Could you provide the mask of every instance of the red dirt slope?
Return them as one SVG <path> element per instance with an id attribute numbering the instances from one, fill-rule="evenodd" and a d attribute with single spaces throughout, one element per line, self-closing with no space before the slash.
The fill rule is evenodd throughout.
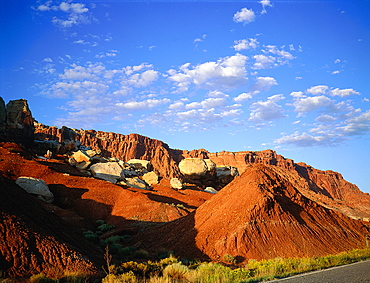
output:
<path id="1" fill-rule="evenodd" d="M 13 182 L 1 176 L 0 177 L 0 268 L 7 276 L 28 276 L 42 272 L 49 276 L 62 276 L 64 271 L 80 271 L 89 274 L 97 274 L 98 270 L 102 264 L 101 252 L 95 248 L 86 240 L 81 231 L 76 230 L 65 223 L 58 217 L 43 208 L 41 201 L 31 196 Z"/>
<path id="2" fill-rule="evenodd" d="M 362 222 L 351 219 L 337 212 L 325 208 L 303 196 L 296 188 L 299 184 L 295 175 L 285 169 L 274 166 L 258 164 L 247 168 L 246 172 L 236 179 L 208 201 L 203 204 L 192 214 L 138 235 L 136 242 L 146 238 L 141 247 L 149 249 L 167 248 L 175 251 L 179 255 L 192 258 L 196 257 L 218 261 L 222 261 L 225 254 L 232 255 L 240 261 L 246 261 L 250 259 L 264 259 L 279 257 L 294 257 L 317 256 L 335 253 L 356 248 L 364 248 L 366 227 Z M 167 235 L 161 238 L 156 235 Z"/>

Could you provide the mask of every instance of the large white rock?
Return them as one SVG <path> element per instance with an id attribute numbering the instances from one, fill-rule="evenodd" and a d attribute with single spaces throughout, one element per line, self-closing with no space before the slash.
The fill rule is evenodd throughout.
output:
<path id="1" fill-rule="evenodd" d="M 148 187 L 146 182 L 136 177 L 132 178 L 126 178 L 125 181 L 121 181 L 120 184 L 126 185 L 130 187 L 139 189 L 150 190 L 150 188 Z"/>
<path id="2" fill-rule="evenodd" d="M 85 152 L 80 150 L 78 151 L 73 153 L 72 157 L 79 163 L 80 162 L 89 162 L 90 160 L 90 156 Z"/>
<path id="3" fill-rule="evenodd" d="M 181 173 L 187 175 L 196 175 L 203 176 L 207 173 L 208 169 L 207 163 L 202 159 L 200 158 L 187 158 L 182 160 L 181 160 L 179 164 L 179 168 Z"/>
<path id="4" fill-rule="evenodd" d="M 170 180 L 170 184 L 172 188 L 180 190 L 181 189 L 183 189 L 183 184 L 180 179 L 176 178 L 173 178 Z"/>
<path id="5" fill-rule="evenodd" d="M 47 185 L 43 180 L 30 177 L 20 177 L 16 180 L 16 184 L 29 193 L 32 194 L 39 196 L 39 198 L 44 200 L 49 203 L 53 203 L 54 197 L 52 193 L 49 189 Z"/>
<path id="6" fill-rule="evenodd" d="M 210 159 L 204 159 L 205 162 L 207 166 L 207 171 L 214 171 L 216 167 L 216 163 L 214 162 Z"/>
<path id="7" fill-rule="evenodd" d="M 150 171 L 152 172 L 149 172 L 143 175 L 143 179 L 147 184 L 152 185 L 158 184 L 159 177 L 158 176 L 154 171 Z"/>
<path id="8" fill-rule="evenodd" d="M 115 183 L 120 179 L 124 179 L 125 177 L 123 170 L 119 165 L 118 163 L 114 162 L 108 162 L 106 163 L 97 163 L 90 166 L 90 170 L 94 177 L 102 179 L 110 182 Z"/>
<path id="9" fill-rule="evenodd" d="M 217 177 L 228 176 L 232 176 L 234 177 L 239 175 L 238 170 L 236 167 L 229 166 L 223 165 L 216 167 L 216 175 Z"/>
<path id="10" fill-rule="evenodd" d="M 218 191 L 212 187 L 206 187 L 204 190 L 204 191 L 209 193 L 216 194 Z"/>

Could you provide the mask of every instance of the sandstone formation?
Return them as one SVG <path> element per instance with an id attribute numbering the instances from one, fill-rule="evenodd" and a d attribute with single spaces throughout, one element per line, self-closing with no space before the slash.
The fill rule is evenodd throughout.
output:
<path id="1" fill-rule="evenodd" d="M 30 194 L 36 195 L 41 199 L 47 202 L 53 203 L 54 198 L 53 194 L 50 191 L 45 181 L 38 179 L 30 177 L 19 177 L 16 181 L 15 183 Z"/>
<path id="2" fill-rule="evenodd" d="M 247 168 L 246 172 L 224 188 L 213 197 L 202 205 L 193 213 L 170 223 L 164 224 L 138 235 L 136 241 L 143 239 L 152 239 L 142 242 L 142 248 L 155 249 L 162 247 L 172 250 L 180 256 L 218 261 L 222 261 L 225 255 L 231 255 L 240 262 L 246 262 L 250 259 L 266 259 L 278 257 L 310 257 L 337 253 L 357 248 L 365 248 L 365 236 L 370 230 L 361 222 L 350 218 L 340 213 L 325 208 L 303 196 L 296 187 L 294 183 L 296 176 L 287 170 L 276 166 L 257 164 Z M 153 235 L 167 235 L 160 239 Z"/>

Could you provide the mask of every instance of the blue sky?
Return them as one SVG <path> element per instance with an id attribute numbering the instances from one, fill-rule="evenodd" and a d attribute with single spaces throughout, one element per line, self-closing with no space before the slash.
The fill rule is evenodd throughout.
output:
<path id="1" fill-rule="evenodd" d="M 359 186 L 361 190 L 370 193 L 369 144 L 370 118 L 370 1 L 271 1 L 149 1 L 28 1 L 0 1 L 1 58 L 0 72 L 1 94 L 5 101 L 22 98 L 27 99 L 34 116 L 39 122 L 49 125 L 117 132 L 122 134 L 137 133 L 167 142 L 171 148 L 192 149 L 204 148 L 212 152 L 272 149 L 286 157 L 309 164 L 318 169 L 339 171 L 349 181 Z"/>

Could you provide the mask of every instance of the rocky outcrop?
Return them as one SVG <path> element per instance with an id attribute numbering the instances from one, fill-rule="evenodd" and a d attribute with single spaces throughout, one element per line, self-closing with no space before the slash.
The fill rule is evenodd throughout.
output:
<path id="1" fill-rule="evenodd" d="M 4 101 L 1 97 L 0 104 L 0 141 L 6 141 L 15 142 L 23 145 L 28 147 L 33 146 L 34 140 L 34 120 L 31 112 L 29 108 L 26 100 L 22 99 L 9 101 L 6 107 Z"/>
<path id="2" fill-rule="evenodd" d="M 16 180 L 16 184 L 26 191 L 30 194 L 35 195 L 42 200 L 46 201 L 47 202 L 52 203 L 54 199 L 54 197 L 46 183 L 43 180 L 30 177 L 20 177 Z"/>
<path id="3" fill-rule="evenodd" d="M 217 261 L 223 261 L 225 255 L 231 255 L 240 262 L 247 262 L 251 259 L 268 259 L 278 257 L 303 257 L 322 256 L 365 247 L 365 236 L 370 230 L 361 222 L 350 218 L 340 213 L 327 209 L 303 196 L 297 188 L 306 184 L 300 182 L 295 174 L 285 169 L 269 165 L 257 164 L 251 166 L 238 178 L 224 188 L 198 208 L 194 213 L 161 226 L 155 227 L 138 236 L 133 243 L 142 243 L 140 247 L 149 250 L 161 247 L 172 250 L 179 256 Z M 166 235 L 166 238 L 159 238 L 154 235 Z"/>

